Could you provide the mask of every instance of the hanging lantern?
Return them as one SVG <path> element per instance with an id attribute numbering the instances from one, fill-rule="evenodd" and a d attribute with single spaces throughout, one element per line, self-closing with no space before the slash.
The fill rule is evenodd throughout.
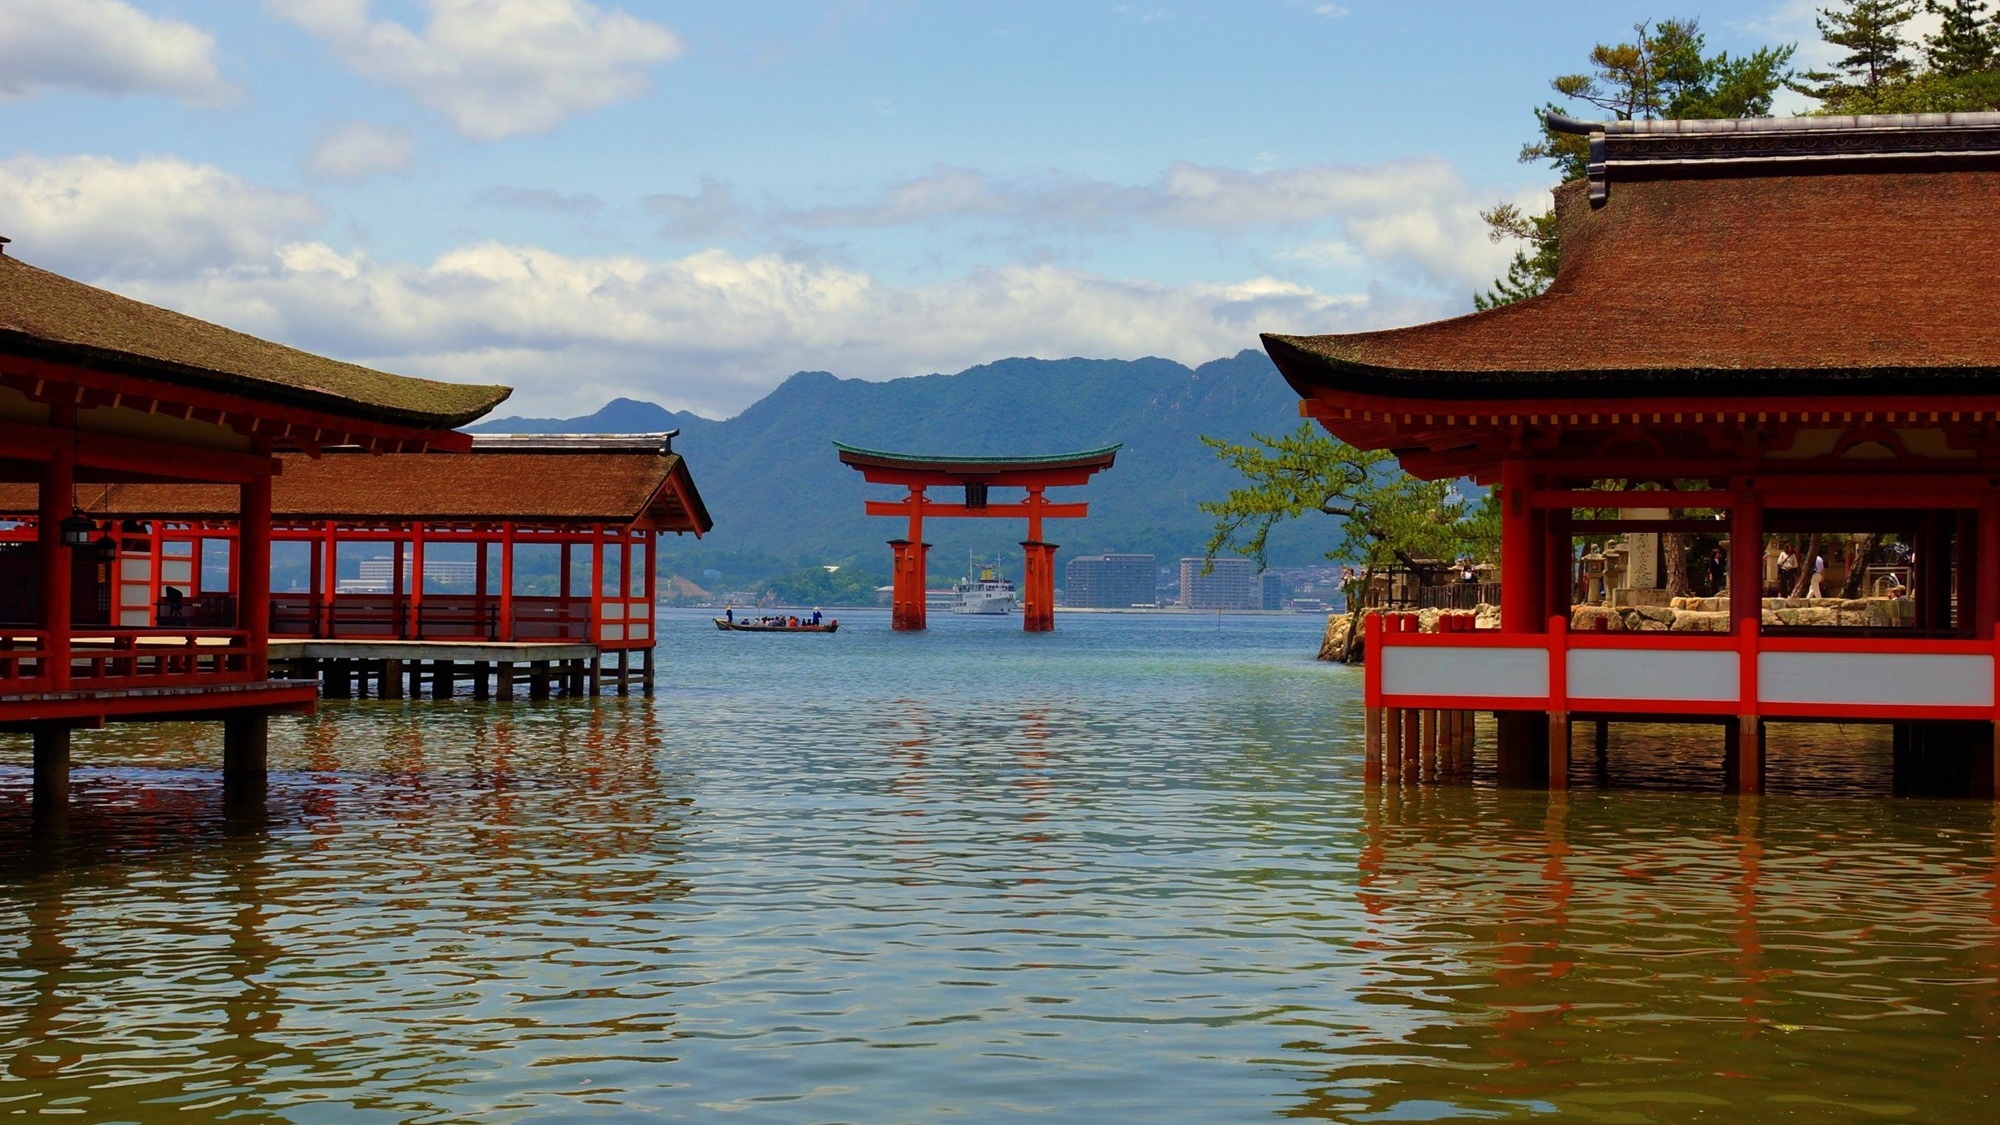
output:
<path id="1" fill-rule="evenodd" d="M 109 563 L 116 560 L 119 549 L 118 542 L 107 532 L 93 544 L 94 559 L 100 563 Z"/>
<path id="2" fill-rule="evenodd" d="M 63 519 L 59 526 L 59 540 L 63 546 L 71 548 L 86 548 L 90 546 L 95 529 L 94 521 L 73 510 L 71 515 Z"/>

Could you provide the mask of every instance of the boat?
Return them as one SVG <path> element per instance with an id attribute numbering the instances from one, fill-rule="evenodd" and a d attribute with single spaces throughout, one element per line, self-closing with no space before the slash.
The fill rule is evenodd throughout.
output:
<path id="1" fill-rule="evenodd" d="M 998 576 L 995 566 L 990 564 L 977 564 L 977 578 L 970 574 L 952 587 L 953 600 L 947 607 L 949 613 L 971 615 L 1005 615 L 1018 611 L 1016 588 L 1011 581 Z"/>
<path id="2" fill-rule="evenodd" d="M 782 623 L 762 623 L 756 619 L 734 621 L 723 618 L 712 618 L 719 630 L 762 633 L 835 633 L 840 625 L 838 619 L 829 619 L 817 625 L 805 621 L 798 624 Z"/>

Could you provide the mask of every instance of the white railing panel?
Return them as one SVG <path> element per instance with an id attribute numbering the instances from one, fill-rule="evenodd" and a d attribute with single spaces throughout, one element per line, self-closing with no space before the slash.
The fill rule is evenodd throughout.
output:
<path id="1" fill-rule="evenodd" d="M 599 638 L 601 642 L 624 640 L 624 628 L 622 624 L 605 623 L 600 625 Z"/>
<path id="2" fill-rule="evenodd" d="M 631 623 L 626 626 L 626 640 L 647 640 L 651 634 L 651 625 L 647 623 Z"/>
<path id="3" fill-rule="evenodd" d="M 1549 693 L 1547 649 L 1536 647 L 1469 647 L 1403 646 L 1383 644 L 1381 690 L 1388 695 L 1421 695 L 1545 699 Z"/>
<path id="4" fill-rule="evenodd" d="M 1764 652 L 1759 658 L 1759 693 L 1761 701 L 1792 704 L 1909 705 L 1991 707 L 1994 701 L 1994 657 L 1986 654 L 1905 654 Z"/>
<path id="5" fill-rule="evenodd" d="M 1735 702 L 1740 694 L 1740 654 L 1728 651 L 1571 648 L 1567 653 L 1567 693 L 1571 698 L 1690 702 Z"/>

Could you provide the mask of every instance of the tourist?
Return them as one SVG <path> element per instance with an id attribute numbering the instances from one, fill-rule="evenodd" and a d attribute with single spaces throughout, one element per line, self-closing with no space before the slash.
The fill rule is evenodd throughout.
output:
<path id="1" fill-rule="evenodd" d="M 734 620 L 733 615 L 733 606 L 726 606 L 725 613 L 726 622 L 733 624 Z"/>
<path id="2" fill-rule="evenodd" d="M 1790 543 L 1781 543 L 1777 562 L 1778 584 L 1778 596 L 1790 597 L 1795 588 L 1799 568 L 1797 558 L 1792 552 Z"/>
<path id="3" fill-rule="evenodd" d="M 1718 594 L 1726 587 L 1728 578 L 1727 565 L 1721 547 L 1712 548 L 1711 554 L 1707 562 L 1709 591 L 1711 596 Z"/>
<path id="4" fill-rule="evenodd" d="M 810 623 L 814 626 L 819 626 L 821 623 L 821 612 L 818 607 L 814 607 Z"/>
<path id="5" fill-rule="evenodd" d="M 1823 597 L 1822 584 L 1825 562 L 1822 554 L 1816 553 L 1811 560 L 1812 569 L 1808 594 L 1810 598 L 1817 599 Z"/>

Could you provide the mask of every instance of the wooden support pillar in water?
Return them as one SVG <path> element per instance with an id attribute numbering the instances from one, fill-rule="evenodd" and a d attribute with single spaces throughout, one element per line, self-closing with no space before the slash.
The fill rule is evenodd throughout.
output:
<path id="1" fill-rule="evenodd" d="M 472 672 L 474 699 L 481 702 L 488 701 L 491 697 L 489 682 L 491 671 L 491 663 L 484 661 L 475 661 L 472 665 Z"/>
<path id="2" fill-rule="evenodd" d="M 399 660 L 385 660 L 381 666 L 379 698 L 387 700 L 404 698 L 403 677 L 403 662 Z"/>
<path id="3" fill-rule="evenodd" d="M 1434 708 L 1423 708 L 1420 713 L 1421 723 L 1421 754 L 1419 766 L 1419 775 L 1424 780 L 1432 780 L 1439 776 L 1438 737 L 1438 711 Z"/>
<path id="4" fill-rule="evenodd" d="M 1518 711 L 1496 711 L 1496 779 L 1502 787 L 1531 787 L 1542 781 L 1548 757 L 1549 724 L 1545 713 Z"/>
<path id="5" fill-rule="evenodd" d="M 1384 765 L 1386 776 L 1393 778 L 1400 778 L 1402 769 L 1402 737 L 1403 731 L 1402 710 L 1395 708 L 1382 708 L 1384 730 Z"/>
<path id="6" fill-rule="evenodd" d="M 654 695 L 654 651 L 649 648 L 643 651 L 642 674 L 642 693 L 646 698 Z"/>
<path id="7" fill-rule="evenodd" d="M 630 693 L 630 652 L 626 650 L 619 650 L 617 660 L 618 684 L 618 695 L 627 697 Z"/>
<path id="8" fill-rule="evenodd" d="M 498 698 L 502 700 L 511 701 L 514 695 L 516 674 L 514 662 L 504 661 L 498 664 L 496 688 Z"/>
<path id="9" fill-rule="evenodd" d="M 581 665 L 584 670 L 582 674 L 587 682 L 588 694 L 593 697 L 600 696 L 603 667 L 601 654 L 595 654 L 588 661 Z"/>
<path id="10" fill-rule="evenodd" d="M 33 814 L 38 817 L 63 813 L 69 808 L 71 753 L 71 730 L 67 725 L 43 724 L 35 727 L 33 733 Z"/>
<path id="11" fill-rule="evenodd" d="M 530 682 L 530 700 L 546 700 L 550 697 L 551 687 L 550 665 L 548 661 L 535 661 L 531 663 Z"/>
<path id="12" fill-rule="evenodd" d="M 1571 732 L 1568 712 L 1549 712 L 1548 717 L 1548 788 L 1559 790 L 1568 788 Z"/>
<path id="13" fill-rule="evenodd" d="M 352 688 L 347 660 L 329 659 L 323 662 L 323 683 L 322 694 L 328 699 L 346 699 L 352 697 Z"/>
<path id="14" fill-rule="evenodd" d="M 1405 708 L 1400 711 L 1403 727 L 1401 743 L 1403 752 L 1401 767 L 1402 776 L 1406 780 L 1419 779 L 1421 735 L 1420 728 L 1421 715 L 1419 709 Z"/>
<path id="15" fill-rule="evenodd" d="M 1764 732 L 1762 722 L 1755 716 L 1742 716 L 1733 723 L 1736 765 L 1734 791 L 1741 793 L 1761 793 L 1764 788 Z"/>
<path id="16" fill-rule="evenodd" d="M 433 674 L 433 683 L 432 698 L 440 700 L 446 700 L 452 697 L 456 672 L 454 662 L 449 660 L 434 660 L 432 664 Z"/>
<path id="17" fill-rule="evenodd" d="M 223 764 L 225 803 L 262 802 L 266 796 L 268 765 L 268 715 L 261 711 L 229 715 L 223 722 Z"/>
<path id="18" fill-rule="evenodd" d="M 1382 759 L 1383 753 L 1382 738 L 1384 709 L 1379 707 L 1364 707 L 1364 783 L 1379 783 L 1383 774 Z"/>

